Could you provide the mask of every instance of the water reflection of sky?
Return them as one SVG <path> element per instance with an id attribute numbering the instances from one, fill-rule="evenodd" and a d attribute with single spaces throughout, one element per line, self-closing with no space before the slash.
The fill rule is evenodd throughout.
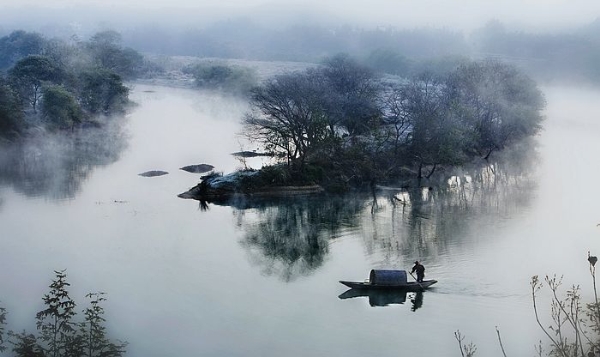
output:
<path id="1" fill-rule="evenodd" d="M 128 143 L 115 158 L 107 155 L 93 165 L 75 156 L 69 159 L 77 184 L 41 187 L 70 187 L 64 195 L 42 194 L 43 199 L 30 200 L 18 180 L 7 181 L 5 177 L 0 188 L 0 226 L 2 230 L 2 302 L 9 311 L 10 329 L 34 328 L 33 317 L 41 305 L 41 298 L 55 269 L 67 269 L 75 298 L 93 290 L 107 291 L 110 330 L 130 343 L 130 355 L 160 356 L 168 354 L 193 355 L 294 355 L 298 350 L 308 355 L 364 355 L 397 356 L 399 350 L 414 354 L 444 355 L 456 348 L 453 332 L 459 329 L 486 354 L 497 353 L 496 324 L 500 327 L 508 347 L 529 354 L 541 337 L 531 315 L 528 279 L 535 274 L 564 274 L 566 283 L 590 287 L 586 250 L 598 255 L 600 198 L 597 159 L 599 130 L 594 113 L 600 112 L 597 92 L 551 88 L 546 91 L 549 105 L 547 126 L 540 136 L 539 158 L 519 169 L 497 164 L 498 179 L 478 181 L 475 171 L 462 172 L 473 177 L 474 184 L 432 190 L 424 199 L 422 189 L 407 193 L 410 203 L 403 205 L 394 190 L 379 190 L 375 199 L 370 194 L 341 197 L 300 198 L 273 205 L 265 203 L 245 210 L 212 204 L 203 212 L 195 201 L 178 199 L 177 195 L 197 183 L 199 176 L 179 170 L 184 165 L 208 163 L 228 172 L 240 164 L 228 154 L 242 149 L 230 133 L 238 131 L 235 117 L 244 111 L 237 102 L 218 112 L 226 99 L 159 87 L 138 87 L 133 95 L 143 104 L 131 116 L 125 129 Z M 439 280 L 435 288 L 424 293 L 422 307 L 413 312 L 407 295 L 406 303 L 372 309 L 366 297 L 341 300 L 337 297 L 347 290 L 337 280 L 364 280 L 372 268 L 409 268 L 415 259 L 425 262 L 427 276 Z M 168 175 L 145 179 L 136 174 L 153 169 L 169 171 Z M 420 341 L 424 330 L 428 331 L 427 344 L 411 351 L 409 342 Z M 529 165 L 536 168 L 532 177 L 518 173 Z M 182 124 L 165 130 L 159 129 L 174 121 Z M 52 169 L 34 177 L 53 176 Z"/>

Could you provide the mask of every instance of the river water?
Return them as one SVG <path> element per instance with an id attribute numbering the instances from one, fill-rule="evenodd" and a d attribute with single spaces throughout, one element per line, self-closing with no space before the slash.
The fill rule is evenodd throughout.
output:
<path id="1" fill-rule="evenodd" d="M 5 150 L 0 157 L 0 263 L 1 305 L 8 309 L 8 329 L 35 331 L 35 313 L 43 308 L 41 299 L 53 277 L 53 271 L 66 269 L 72 296 L 83 310 L 85 293 L 92 291 L 107 292 L 106 315 L 110 336 L 128 341 L 128 356 L 406 356 L 460 356 L 454 333 L 458 330 L 477 346 L 479 356 L 500 356 L 496 325 L 508 355 L 535 355 L 534 345 L 544 337 L 534 320 L 529 282 L 532 275 L 563 274 L 565 285 L 580 284 L 585 301 L 592 297 L 587 251 L 600 253 L 600 189 L 598 184 L 600 143 L 600 91 L 590 89 L 555 87 L 544 88 L 548 104 L 545 127 L 538 139 L 537 157 L 525 167 L 527 175 L 496 166 L 493 171 L 469 172 L 472 182 L 429 190 L 411 192 L 408 205 L 398 201 L 408 196 L 385 188 L 375 196 L 358 194 L 347 197 L 307 197 L 275 202 L 237 202 L 235 206 L 207 205 L 176 197 L 199 181 L 199 176 L 178 169 L 186 165 L 206 163 L 225 173 L 257 162 L 236 160 L 230 152 L 257 149 L 235 134 L 240 132 L 239 120 L 247 108 L 241 100 L 184 89 L 139 84 L 133 87 L 132 98 L 138 105 L 120 126 L 114 122 L 108 134 L 89 132 L 76 138 L 39 139 L 25 146 Z M 425 263 L 427 276 L 440 282 L 423 294 L 378 295 L 350 297 L 338 280 L 364 280 L 372 268 L 408 269 L 416 258 Z M 540 306 L 544 317 L 549 316 L 548 293 L 543 291 Z M 164 170 L 170 174 L 151 178 L 137 175 L 147 170 Z"/>

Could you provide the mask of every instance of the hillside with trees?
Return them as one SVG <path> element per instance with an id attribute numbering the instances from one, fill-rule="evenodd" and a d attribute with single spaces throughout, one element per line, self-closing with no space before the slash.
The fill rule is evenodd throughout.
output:
<path id="1" fill-rule="evenodd" d="M 65 41 L 57 39 L 47 39 L 39 34 L 22 31 L 16 31 L 0 39 L 0 137 L 10 140 L 26 135 L 28 131 L 41 129 L 50 131 L 69 130 L 88 123 L 97 127 L 99 118 L 123 113 L 129 104 L 128 96 L 129 90 L 123 81 L 140 77 L 145 70 L 145 62 L 143 56 L 135 50 L 121 46 L 121 35 L 114 31 L 99 32 L 86 41 Z"/>

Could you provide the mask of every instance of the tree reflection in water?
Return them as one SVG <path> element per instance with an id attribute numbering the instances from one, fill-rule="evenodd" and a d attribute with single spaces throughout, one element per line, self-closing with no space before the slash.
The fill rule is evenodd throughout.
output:
<path id="1" fill-rule="evenodd" d="M 260 267 L 265 274 L 272 275 L 277 275 L 285 281 L 290 281 L 299 276 L 308 274 L 321 266 L 329 249 L 329 240 L 335 238 L 341 230 L 356 227 L 357 223 L 356 216 L 365 209 L 365 199 L 336 196 L 317 196 L 292 197 L 276 200 L 256 200 L 251 211 L 256 215 L 255 219 L 251 218 L 248 211 L 238 211 L 239 224 L 245 233 L 241 244 L 247 249 L 253 262 Z"/>
<path id="2" fill-rule="evenodd" d="M 437 182 L 430 182 L 426 185 L 411 183 L 408 188 L 396 189 L 382 186 L 372 192 L 354 193 L 343 196 L 315 195 L 311 196 L 252 199 L 242 196 L 215 203 L 234 207 L 240 229 L 245 233 L 241 243 L 248 251 L 252 261 L 266 274 L 279 276 L 286 281 L 292 281 L 298 276 L 310 274 L 322 265 L 328 252 L 329 240 L 348 233 L 347 229 L 361 232 L 366 248 L 366 255 L 373 261 L 373 268 L 387 268 L 412 263 L 416 257 L 427 260 L 446 254 L 449 246 L 460 244 L 473 225 L 485 227 L 500 224 L 503 218 L 528 205 L 535 190 L 535 179 L 532 161 L 519 157 L 520 161 L 513 162 L 517 154 L 506 152 L 510 160 L 499 158 L 495 163 L 464 168 L 460 174 L 447 177 L 440 176 Z M 421 303 L 418 295 L 414 305 L 418 307 Z"/>
<path id="3" fill-rule="evenodd" d="M 528 206 L 535 194 L 536 186 L 535 164 L 532 156 L 520 156 L 511 152 L 506 152 L 511 160 L 501 157 L 491 164 L 464 168 L 460 175 L 445 177 L 436 182 L 428 182 L 427 187 L 414 184 L 405 189 L 392 189 L 388 187 L 380 187 L 371 203 L 370 214 L 363 214 L 361 224 L 365 233 L 364 239 L 368 255 L 380 255 L 379 260 L 389 265 L 405 264 L 417 258 L 435 258 L 439 255 L 443 255 L 451 245 L 460 245 L 463 239 L 474 226 L 485 227 L 493 227 L 502 224 L 503 220 Z"/>
<path id="4" fill-rule="evenodd" d="M 112 163 L 118 160 L 119 156 L 126 146 L 126 137 L 116 119 L 110 121 L 101 128 L 92 128 L 80 129 L 73 132 L 49 133 L 39 134 L 17 143 L 4 144 L 0 150 L 0 183 L 12 186 L 16 191 L 32 197 L 42 196 L 53 199 L 72 198 L 79 192 L 81 185 L 89 176 L 95 167 Z"/>

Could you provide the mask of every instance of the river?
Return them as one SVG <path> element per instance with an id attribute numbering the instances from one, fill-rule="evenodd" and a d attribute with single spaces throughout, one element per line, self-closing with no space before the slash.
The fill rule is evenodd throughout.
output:
<path id="1" fill-rule="evenodd" d="M 479 186 L 469 184 L 432 191 L 405 206 L 392 198 L 396 193 L 384 190 L 377 196 L 300 198 L 277 203 L 239 201 L 239 207 L 212 205 L 201 207 L 198 202 L 176 197 L 199 181 L 199 176 L 178 169 L 186 165 L 206 163 L 225 173 L 257 162 L 240 161 L 229 154 L 236 151 L 256 149 L 234 134 L 241 132 L 239 120 L 247 108 L 244 102 L 223 96 L 186 89 L 138 84 L 133 87 L 132 98 L 139 105 L 107 134 L 86 134 L 77 139 L 45 139 L 2 153 L 0 175 L 1 305 L 8 310 L 8 329 L 35 331 L 35 313 L 43 309 L 42 298 L 56 270 L 66 269 L 71 295 L 83 310 L 86 292 L 107 292 L 105 306 L 109 335 L 129 342 L 127 356 L 406 356 L 460 356 L 454 333 L 458 330 L 478 347 L 477 356 L 500 356 L 496 325 L 508 355 L 535 355 L 534 346 L 544 337 L 533 316 L 529 282 L 532 275 L 563 274 L 566 286 L 581 284 L 584 301 L 593 297 L 586 251 L 600 253 L 600 188 L 598 184 L 600 143 L 600 92 L 594 89 L 555 87 L 543 88 L 548 102 L 545 126 L 538 139 L 538 155 L 526 176 L 497 178 Z M 337 280 L 364 280 L 372 268 L 408 269 L 416 258 L 425 263 L 427 276 L 440 282 L 423 294 L 342 298 L 347 289 Z M 549 317 L 548 292 L 543 289 L 540 304 L 543 317 Z M 151 178 L 137 175 L 147 170 L 164 170 L 170 174 Z"/>

